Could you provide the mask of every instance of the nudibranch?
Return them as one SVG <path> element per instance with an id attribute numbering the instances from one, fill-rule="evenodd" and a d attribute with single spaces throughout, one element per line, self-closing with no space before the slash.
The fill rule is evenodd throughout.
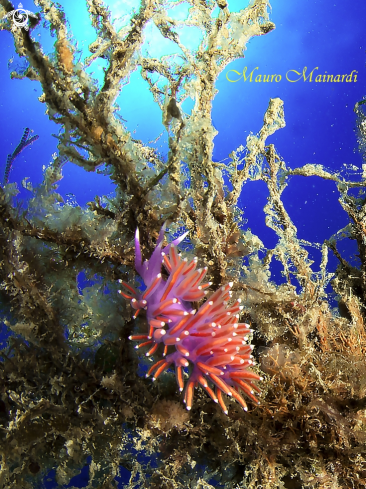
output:
<path id="1" fill-rule="evenodd" d="M 253 365 L 252 354 L 253 346 L 248 343 L 248 336 L 252 331 L 248 324 L 238 322 L 242 308 L 240 299 L 229 305 L 232 283 L 222 286 L 203 303 L 198 310 L 194 310 L 191 303 L 201 301 L 206 295 L 211 282 L 202 283 L 208 268 L 197 269 L 197 257 L 190 261 L 178 254 L 177 247 L 188 233 L 182 235 L 163 248 L 165 224 L 159 234 L 156 246 L 149 260 L 142 262 L 142 256 L 138 228 L 135 235 L 135 268 L 147 288 L 142 292 L 120 280 L 125 290 L 119 290 L 120 294 L 131 302 L 135 319 L 141 310 L 146 310 L 147 334 L 129 336 L 132 340 L 141 342 L 135 348 L 150 347 L 145 356 L 155 355 L 161 343 L 163 347 L 163 358 L 152 365 L 147 374 L 155 380 L 167 369 L 174 366 L 177 383 L 180 391 L 184 391 L 184 400 L 187 410 L 191 409 L 194 390 L 199 384 L 215 402 L 219 403 L 224 413 L 228 413 L 222 394 L 233 397 L 247 412 L 247 404 L 242 396 L 242 392 L 259 405 L 255 392 L 261 393 L 255 382 L 261 380 L 260 376 L 249 369 Z M 184 369 L 191 366 L 188 380 L 184 388 Z M 164 279 L 161 272 L 163 264 L 169 277 Z"/>

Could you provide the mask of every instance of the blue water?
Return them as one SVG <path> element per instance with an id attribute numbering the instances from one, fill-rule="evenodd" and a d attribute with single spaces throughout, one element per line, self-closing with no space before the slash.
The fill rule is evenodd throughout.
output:
<path id="1" fill-rule="evenodd" d="M 360 171 L 363 161 L 357 149 L 354 104 L 366 97 L 365 55 L 366 41 L 364 30 L 366 15 L 366 2 L 339 2 L 335 0 L 314 0 L 285 2 L 273 0 L 271 18 L 277 29 L 264 36 L 254 38 L 248 43 L 245 58 L 231 63 L 220 76 L 217 83 L 218 93 L 213 103 L 213 124 L 219 132 L 214 141 L 214 160 L 225 161 L 232 150 L 245 143 L 247 135 L 259 131 L 270 98 L 279 97 L 284 101 L 286 127 L 276 132 L 267 142 L 275 144 L 277 151 L 288 165 L 294 168 L 309 163 L 321 164 L 334 172 L 352 167 Z M 39 82 L 24 80 L 10 80 L 10 71 L 22 65 L 15 52 L 11 35 L 7 32 L 0 31 L 0 124 L 1 134 L 0 157 L 0 176 L 2 181 L 7 155 L 13 152 L 19 142 L 25 127 L 31 128 L 40 138 L 21 153 L 14 162 L 9 178 L 9 182 L 16 182 L 25 205 L 30 195 L 20 184 L 27 176 L 34 186 L 42 181 L 42 167 L 48 165 L 57 149 L 57 139 L 52 135 L 58 133 L 60 127 L 49 121 L 45 111 L 46 107 L 37 100 L 42 93 Z M 312 242 L 321 243 L 349 222 L 338 201 L 339 196 L 334 183 L 316 178 L 293 177 L 283 194 L 283 201 L 298 230 L 299 237 Z M 162 154 L 166 154 L 167 136 L 161 121 L 161 112 L 154 102 L 139 74 L 135 71 L 130 78 L 130 83 L 124 86 L 118 100 L 121 115 L 135 138 L 150 142 L 162 134 L 156 145 Z M 58 190 L 65 200 L 71 197 L 82 207 L 96 195 L 112 195 L 115 189 L 108 178 L 99 173 L 89 173 L 67 162 Z M 245 185 L 240 201 L 248 227 L 259 236 L 267 247 L 273 247 L 277 240 L 276 234 L 265 226 L 263 208 L 266 203 L 267 191 L 262 181 Z M 81 58 L 87 54 L 88 43 L 95 40 L 84 2 L 80 0 L 61 0 L 80 51 Z M 335 83 L 302 81 L 289 82 L 285 75 L 292 70 L 302 72 L 305 67 L 316 74 L 357 74 L 357 81 Z M 227 76 L 232 79 L 234 72 L 242 73 L 247 66 L 247 74 L 258 67 L 254 74 L 281 76 L 281 81 L 266 82 L 244 81 L 229 82 Z M 149 49 L 152 54 L 160 56 L 170 48 L 153 32 L 153 41 Z M 37 28 L 34 34 L 45 45 L 45 51 L 51 50 L 54 40 L 45 28 Z M 339 242 L 339 252 L 356 264 L 355 250 L 349 242 Z M 107 1 L 114 16 L 121 15 L 124 4 L 128 10 L 134 2 Z M 79 477 L 70 484 L 81 488 L 87 485 L 87 466 Z M 23 0 L 23 7 L 33 12 L 39 11 L 31 0 Z M 93 69 L 95 78 L 102 79 L 103 62 Z M 47 488 L 55 487 L 54 476 L 50 473 L 44 483 Z M 310 255 L 319 265 L 320 253 L 314 248 L 309 248 Z M 334 270 L 338 261 L 330 255 L 329 269 Z M 283 278 L 274 265 L 274 277 L 279 282 Z M 199 38 L 197 31 L 188 41 L 194 44 Z M 228 2 L 238 8 L 247 2 Z M 121 477 L 118 483 L 121 488 L 128 479 Z"/>

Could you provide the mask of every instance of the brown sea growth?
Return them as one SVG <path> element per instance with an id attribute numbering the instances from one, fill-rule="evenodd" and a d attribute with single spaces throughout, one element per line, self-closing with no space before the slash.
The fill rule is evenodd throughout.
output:
<path id="1" fill-rule="evenodd" d="M 52 468 L 59 486 L 66 485 L 89 460 L 89 487 L 113 488 L 121 466 L 132 473 L 128 487 L 158 489 L 191 488 L 295 489 L 364 488 L 366 484 L 366 314 L 366 219 L 364 190 L 366 177 L 352 181 L 317 164 L 290 169 L 267 138 L 285 125 L 284 102 L 277 98 L 269 100 L 261 130 L 232 152 L 228 164 L 213 162 L 213 139 L 216 133 L 211 115 L 217 77 L 232 60 L 242 58 L 247 43 L 254 36 L 269 35 L 273 29 L 267 0 L 253 0 L 247 8 L 232 13 L 226 0 L 208 1 L 188 0 L 189 13 L 186 19 L 176 18 L 170 8 L 178 2 L 144 0 L 118 32 L 103 0 L 86 0 L 95 36 L 87 60 L 78 60 L 62 7 L 48 0 L 36 0 L 38 20 L 30 17 L 30 29 L 13 29 L 9 19 L 0 28 L 11 33 L 17 53 L 29 62 L 28 69 L 18 77 L 39 81 L 48 118 L 59 126 L 58 153 L 45 169 L 42 185 L 26 185 L 32 196 L 26 213 L 14 205 L 15 183 L 0 186 L 0 290 L 1 318 L 12 333 L 0 354 L 0 488 L 35 489 Z M 233 302 L 241 296 L 244 313 L 241 319 L 253 327 L 255 371 L 263 376 L 260 406 L 249 405 L 248 413 L 227 398 L 228 416 L 199 389 L 190 413 L 183 409 L 173 372 L 167 371 L 155 383 L 144 376 L 151 359 L 140 361 L 128 337 L 145 330 L 144 316 L 131 320 L 130 306 L 118 296 L 118 279 L 131 283 L 135 281 L 133 235 L 138 226 L 144 257 L 150 256 L 163 222 L 168 223 L 170 241 L 183 225 L 190 232 L 188 253 L 198 257 L 200 266 L 208 268 L 213 291 L 224 283 L 233 282 Z M 299 176 L 332 180 L 351 222 L 321 246 L 322 262 L 316 270 L 282 200 L 283 189 Z M 139 70 L 159 108 L 168 137 L 168 154 L 166 162 L 151 144 L 135 139 L 118 116 L 115 100 L 134 71 Z M 117 188 L 114 197 L 98 196 L 84 208 L 63 201 L 57 190 L 65 159 L 89 172 L 103 169 Z M 259 179 L 267 185 L 266 223 L 279 237 L 273 249 L 265 250 L 261 240 L 244 225 L 237 201 L 244 187 Z M 163 40 L 179 48 L 179 54 L 155 59 L 141 49 L 146 31 L 152 24 Z M 361 267 L 352 266 L 338 251 L 337 241 L 341 236 L 357 243 Z M 47 53 L 31 34 L 44 20 L 57 38 L 52 51 Z M 363 103 L 355 106 L 360 150 L 366 152 L 366 115 Z M 182 28 L 199 28 L 203 41 L 194 53 L 183 44 Z M 107 67 L 100 85 L 88 74 L 87 68 L 102 58 Z M 271 279 L 270 264 L 276 258 L 282 265 L 286 282 L 279 286 Z M 328 253 L 334 253 L 340 263 L 334 276 L 327 269 Z M 8 0 L 0 0 L 0 18 L 17 7 Z M 326 288 L 330 283 L 338 298 L 336 311 L 330 303 Z M 190 96 L 194 102 L 191 114 L 185 113 L 181 105 Z M 224 174 L 231 180 L 231 193 L 224 185 Z M 80 289 L 80 273 L 86 278 Z"/>

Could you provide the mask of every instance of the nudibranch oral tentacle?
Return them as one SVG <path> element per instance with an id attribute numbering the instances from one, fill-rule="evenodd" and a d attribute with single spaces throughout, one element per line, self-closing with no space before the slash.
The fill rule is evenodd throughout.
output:
<path id="1" fill-rule="evenodd" d="M 216 403 L 220 405 L 224 413 L 228 413 L 222 394 L 225 394 L 238 402 L 246 412 L 247 406 L 242 394 L 248 397 L 255 403 L 260 404 L 254 393 L 261 393 L 255 382 L 263 379 L 249 368 L 254 364 L 251 354 L 253 347 L 247 343 L 248 336 L 252 331 L 247 323 L 239 323 L 239 316 L 242 308 L 240 299 L 229 305 L 233 283 L 223 285 L 206 300 L 198 310 L 193 309 L 192 302 L 201 301 L 206 295 L 211 282 L 203 283 L 208 268 L 196 269 L 198 259 L 189 260 L 181 257 L 176 248 L 189 233 L 184 234 L 163 248 L 163 243 L 166 224 L 160 230 L 155 249 L 150 258 L 143 262 L 138 228 L 135 234 L 135 267 L 146 287 L 145 291 L 141 292 L 125 282 L 119 281 L 125 289 L 118 292 L 129 301 L 135 310 L 134 318 L 143 308 L 146 312 L 148 335 L 130 335 L 131 340 L 141 342 L 135 348 L 149 346 L 146 356 L 154 355 L 158 351 L 160 343 L 164 346 L 163 358 L 152 365 L 147 374 L 155 380 L 167 369 L 174 366 L 179 390 L 184 392 L 184 402 L 188 410 L 192 408 L 194 388 L 200 385 Z M 192 369 L 185 387 L 183 369 L 190 365 Z M 162 265 L 168 274 L 167 280 L 161 276 Z"/>

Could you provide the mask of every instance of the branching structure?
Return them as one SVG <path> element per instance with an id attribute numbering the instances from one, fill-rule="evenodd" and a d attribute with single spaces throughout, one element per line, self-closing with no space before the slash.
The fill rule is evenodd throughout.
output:
<path id="1" fill-rule="evenodd" d="M 350 182 L 316 164 L 290 170 L 266 138 L 285 125 L 283 101 L 271 98 L 260 134 L 248 136 L 245 147 L 232 151 L 228 165 L 216 163 L 212 158 L 215 130 L 210 119 L 217 77 L 230 61 L 242 57 L 248 39 L 268 33 L 274 28 L 268 17 L 269 1 L 256 0 L 239 12 L 231 12 L 226 0 L 174 2 L 146 0 L 118 32 L 102 0 L 86 0 L 97 38 L 89 47 L 90 57 L 76 62 L 76 46 L 72 43 L 62 8 L 48 0 L 38 0 L 37 19 L 30 18 L 30 30 L 16 29 L 9 19 L 1 25 L 13 34 L 16 52 L 30 63 L 25 73 L 12 75 L 40 81 L 43 92 L 39 101 L 45 104 L 49 118 L 60 126 L 58 155 L 46 169 L 40 187 L 27 187 L 33 194 L 26 213 L 13 206 L 14 183 L 0 187 L 0 301 L 2 318 L 12 334 L 0 355 L 0 486 L 12 488 L 36 488 L 46 473 L 54 467 L 58 484 L 67 484 L 89 457 L 89 487 L 113 488 L 120 466 L 131 471 L 130 487 L 169 488 L 205 487 L 246 488 L 360 488 L 366 486 L 366 427 L 365 234 L 365 197 L 354 193 L 365 186 L 365 180 Z M 232 281 L 232 302 L 242 298 L 243 320 L 252 326 L 256 374 L 263 376 L 261 403 L 244 412 L 232 401 L 227 405 L 228 417 L 198 389 L 189 414 L 181 405 L 174 374 L 168 370 L 154 384 L 142 374 L 151 366 L 150 357 L 140 360 L 127 337 L 138 337 L 147 327 L 143 313 L 133 322 L 129 305 L 118 296 L 118 282 L 135 283 L 133 234 L 138 226 L 143 257 L 150 257 L 164 221 L 168 223 L 171 242 L 182 225 L 189 231 L 190 250 L 202 267 L 208 267 L 208 279 L 213 291 Z M 310 243 L 301 241 L 280 196 L 292 179 L 313 176 L 334 181 L 340 193 L 340 202 L 350 218 L 349 226 L 323 244 L 320 270 L 315 270 L 306 250 Z M 117 114 L 116 99 L 132 72 L 139 70 L 162 113 L 162 120 L 169 137 L 166 162 L 149 144 L 134 139 Z M 63 201 L 56 188 L 66 159 L 90 172 L 102 166 L 117 187 L 114 199 L 99 196 L 84 209 Z M 267 184 L 266 224 L 279 236 L 275 249 L 264 250 L 261 240 L 240 224 L 241 211 L 236 204 L 241 192 L 255 179 Z M 142 50 L 145 33 L 152 24 L 180 53 L 155 59 Z M 336 249 L 340 236 L 357 241 L 361 264 L 360 270 L 349 264 Z M 56 39 L 53 53 L 46 53 L 31 35 L 41 20 L 46 20 Z M 100 58 L 108 63 L 101 86 L 88 75 L 87 67 Z M 366 150 L 366 119 L 362 103 L 356 107 L 360 149 Z M 200 29 L 201 42 L 195 51 L 187 48 L 181 35 L 182 29 Z M 269 264 L 274 258 L 282 264 L 286 283 L 277 286 L 271 279 Z M 338 296 L 339 314 L 332 311 L 325 289 L 330 281 Z M 329 249 L 338 257 L 339 266 L 333 278 L 326 269 Z M 10 1 L 0 0 L 0 17 L 15 9 Z M 174 7 L 187 4 L 186 19 L 175 19 Z M 195 102 L 190 113 L 185 113 L 181 104 L 190 96 Z M 226 192 L 223 171 L 231 181 L 232 192 Z"/>
<path id="2" fill-rule="evenodd" d="M 4 180 L 3 182 L 5 186 L 8 182 L 9 176 L 12 166 L 13 162 L 16 158 L 23 150 L 23 149 L 31 144 L 40 137 L 35 135 L 28 138 L 30 129 L 26 128 L 19 143 L 13 152 L 13 153 L 8 155 L 7 158 L 5 170 L 4 175 Z"/>

